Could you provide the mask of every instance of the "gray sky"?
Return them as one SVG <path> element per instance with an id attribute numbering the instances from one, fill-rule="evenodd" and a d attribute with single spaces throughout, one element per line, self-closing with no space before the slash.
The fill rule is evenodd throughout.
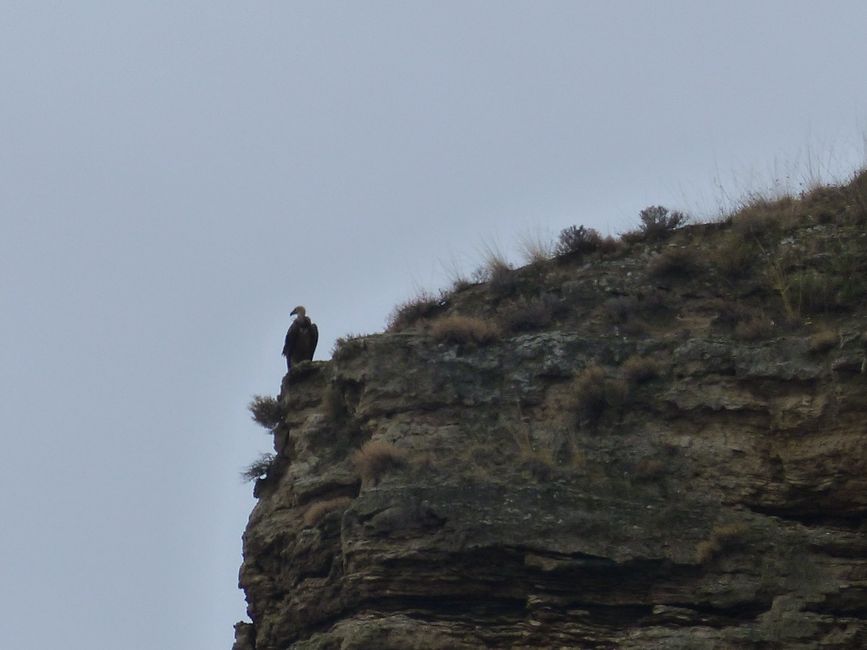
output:
<path id="1" fill-rule="evenodd" d="M 555 236 L 563 227 L 582 223 L 614 235 L 636 225 L 638 210 L 655 203 L 711 215 L 722 200 L 779 179 L 795 188 L 812 177 L 841 178 L 863 162 L 867 93 L 867 2 L 828 2 L 462 2 L 120 1 L 1 0 L 0 15 L 0 409 L 4 434 L 0 481 L 3 532 L 0 538 L 0 640 L 15 650 L 118 648 L 125 650 L 210 650 L 231 647 L 232 623 L 244 617 L 243 595 L 236 589 L 241 534 L 254 499 L 237 472 L 271 444 L 266 432 L 251 422 L 245 406 L 254 393 L 275 394 L 285 367 L 280 351 L 291 308 L 304 303 L 323 333 L 317 358 L 327 359 L 336 336 L 381 330 L 392 307 L 420 290 L 446 287 L 449 266 L 472 272 L 485 246 L 498 246 L 512 257 L 521 235 Z"/>

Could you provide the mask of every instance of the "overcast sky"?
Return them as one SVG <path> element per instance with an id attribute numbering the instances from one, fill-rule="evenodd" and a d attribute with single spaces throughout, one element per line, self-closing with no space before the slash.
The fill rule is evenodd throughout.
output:
<path id="1" fill-rule="evenodd" d="M 280 351 L 292 307 L 303 303 L 322 331 L 317 359 L 328 359 L 335 337 L 382 330 L 393 306 L 421 290 L 445 287 L 452 267 L 471 273 L 486 246 L 498 246 L 514 260 L 521 236 L 551 237 L 573 223 L 616 234 L 636 225 L 638 210 L 656 203 L 708 217 L 725 201 L 777 179 L 794 187 L 815 177 L 842 178 L 863 162 L 867 95 L 867 2 L 744 2 L 513 2 L 293 2 L 289 0 L 93 1 L 0 0 L 0 407 L 4 446 L 0 461 L 0 644 L 14 650 L 211 650 L 232 647 L 232 623 L 245 617 L 243 594 L 236 588 L 241 535 L 254 502 L 239 470 L 271 445 L 265 431 L 251 422 L 245 406 L 254 394 L 275 394 L 285 367 Z"/>

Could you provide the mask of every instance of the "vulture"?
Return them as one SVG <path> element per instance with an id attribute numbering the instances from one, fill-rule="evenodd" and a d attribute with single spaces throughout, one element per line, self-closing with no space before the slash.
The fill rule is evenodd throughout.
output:
<path id="1" fill-rule="evenodd" d="M 287 369 L 291 372 L 292 364 L 306 360 L 312 360 L 318 340 L 318 330 L 317 325 L 311 322 L 310 318 L 306 316 L 306 309 L 302 306 L 298 306 L 289 314 L 296 316 L 287 332 L 282 353 L 287 359 Z"/>

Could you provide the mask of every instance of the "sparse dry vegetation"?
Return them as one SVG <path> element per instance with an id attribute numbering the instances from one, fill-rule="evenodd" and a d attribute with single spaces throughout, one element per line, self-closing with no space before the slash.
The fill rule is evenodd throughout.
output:
<path id="1" fill-rule="evenodd" d="M 519 249 L 526 263 L 535 266 L 539 266 L 551 259 L 554 254 L 554 246 L 543 238 L 540 234 L 527 233 L 519 238 Z"/>
<path id="2" fill-rule="evenodd" d="M 574 403 L 579 416 L 592 422 L 597 421 L 608 409 L 621 407 L 628 396 L 628 387 L 623 380 L 608 377 L 606 372 L 600 365 L 591 365 L 578 373 L 574 383 Z"/>
<path id="3" fill-rule="evenodd" d="M 266 478 L 276 458 L 274 454 L 270 453 L 262 453 L 259 458 L 248 465 L 241 473 L 241 477 L 246 483 L 260 478 Z"/>
<path id="4" fill-rule="evenodd" d="M 653 258 L 648 265 L 648 271 L 651 276 L 661 278 L 688 278 L 698 273 L 701 269 L 699 258 L 695 250 L 691 248 L 679 246 L 679 247 L 668 248 Z"/>
<path id="5" fill-rule="evenodd" d="M 345 496 L 329 499 L 315 502 L 308 507 L 304 514 L 303 519 L 305 525 L 309 527 L 317 526 L 327 514 L 340 510 L 345 510 L 352 502 L 352 498 Z"/>
<path id="6" fill-rule="evenodd" d="M 435 321 L 431 328 L 431 336 L 438 342 L 457 344 L 473 343 L 479 345 L 484 345 L 498 340 L 501 336 L 500 328 L 494 323 L 475 317 L 455 314 L 441 318 Z"/>
<path id="7" fill-rule="evenodd" d="M 597 251 L 603 244 L 603 240 L 599 232 L 594 229 L 583 226 L 573 226 L 561 230 L 555 251 L 557 256 L 564 257 L 570 256 L 580 258 L 585 255 Z"/>
<path id="8" fill-rule="evenodd" d="M 636 355 L 631 356 L 622 364 L 621 369 L 626 380 L 630 385 L 635 386 L 646 383 L 656 378 L 660 375 L 660 366 L 659 362 L 652 358 Z"/>
<path id="9" fill-rule="evenodd" d="M 542 297 L 530 300 L 522 298 L 515 300 L 500 308 L 498 318 L 503 330 L 510 332 L 522 332 L 543 329 L 551 323 L 555 310 L 555 302 L 552 298 Z"/>
<path id="10" fill-rule="evenodd" d="M 744 540 L 746 534 L 748 530 L 747 526 L 742 523 L 732 523 L 730 524 L 718 524 L 714 526 L 708 539 L 700 542 L 696 545 L 696 557 L 699 563 L 704 564 L 721 552 L 724 548 L 729 548 Z"/>
<path id="11" fill-rule="evenodd" d="M 269 396 L 255 395 L 248 406 L 254 421 L 266 428 L 271 429 L 275 428 L 282 421 L 285 414 L 278 400 Z"/>
<path id="12" fill-rule="evenodd" d="M 364 485 L 376 486 L 385 474 L 405 467 L 408 462 L 407 453 L 393 444 L 385 441 L 377 440 L 369 440 L 353 454 L 352 461 Z"/>
<path id="13" fill-rule="evenodd" d="M 438 297 L 428 292 L 421 292 L 418 296 L 397 306 L 390 316 L 387 328 L 388 332 L 396 332 L 406 329 L 421 320 L 429 319 L 443 311 L 447 306 L 447 299 L 442 295 Z"/>
<path id="14" fill-rule="evenodd" d="M 809 348 L 810 352 L 816 354 L 826 352 L 838 345 L 840 338 L 839 334 L 833 330 L 825 328 L 818 331 L 812 334 L 809 339 Z"/>
<path id="15" fill-rule="evenodd" d="M 621 238 L 628 243 L 635 243 L 643 241 L 650 242 L 658 241 L 667 237 L 670 233 L 686 224 L 687 220 L 686 215 L 677 211 L 671 211 L 667 208 L 662 206 L 651 206 L 642 210 L 639 214 L 641 224 L 637 230 L 633 230 L 622 234 Z"/>
<path id="16" fill-rule="evenodd" d="M 774 323 L 767 315 L 761 314 L 752 314 L 747 316 L 736 324 L 734 330 L 734 337 L 739 340 L 751 342 L 769 338 L 774 334 Z"/>

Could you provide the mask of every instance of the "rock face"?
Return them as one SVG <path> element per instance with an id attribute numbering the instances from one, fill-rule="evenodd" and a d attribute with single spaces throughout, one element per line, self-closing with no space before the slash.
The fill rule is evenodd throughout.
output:
<path id="1" fill-rule="evenodd" d="M 734 236 L 753 241 L 733 224 L 688 227 L 661 239 L 519 269 L 505 282 L 473 286 L 445 297 L 437 315 L 397 332 L 354 338 L 339 345 L 332 360 L 301 365 L 285 378 L 279 398 L 282 420 L 274 429 L 276 459 L 255 488 L 259 498 L 244 536 L 244 560 L 240 575 L 252 622 L 237 625 L 235 650 L 463 648 L 867 648 L 867 391 L 864 292 L 867 250 L 863 224 L 839 206 L 832 218 L 817 219 L 807 198 L 797 203 L 803 217 L 759 241 L 761 250 L 745 269 L 731 269 L 719 254 Z M 439 336 L 436 325 L 455 313 L 501 325 L 499 338 L 483 345 Z M 846 293 L 808 303 L 796 278 L 815 272 L 832 279 L 847 278 Z M 845 270 L 827 271 L 845 253 Z"/>

